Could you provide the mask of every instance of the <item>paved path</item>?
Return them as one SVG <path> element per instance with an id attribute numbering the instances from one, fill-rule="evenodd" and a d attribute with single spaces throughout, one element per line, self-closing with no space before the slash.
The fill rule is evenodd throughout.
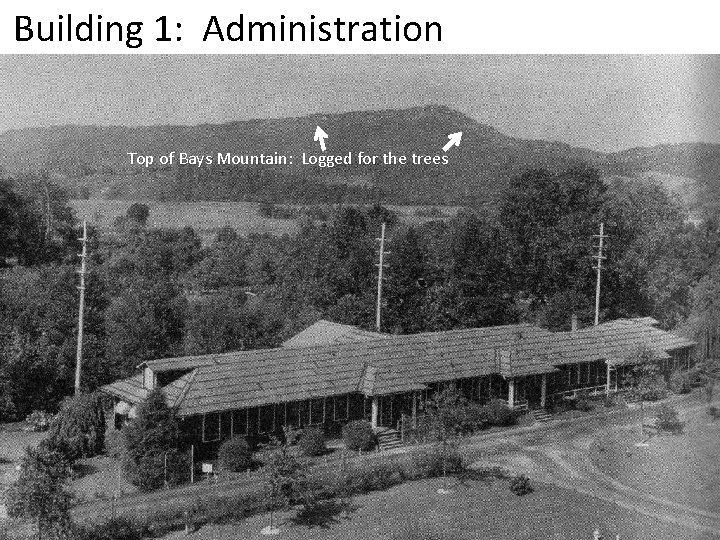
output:
<path id="1" fill-rule="evenodd" d="M 590 459 L 589 452 L 597 436 L 597 431 L 583 429 L 581 433 L 572 433 L 572 426 L 558 429 L 553 438 L 535 434 L 523 434 L 506 438 L 503 450 L 477 462 L 475 467 L 497 465 L 516 473 L 522 473 L 541 482 L 552 484 L 613 503 L 626 509 L 663 521 L 720 537 L 720 514 L 703 510 L 649 494 L 623 484 L 599 470 Z M 687 408 L 683 414 L 704 414 L 705 405 Z"/>

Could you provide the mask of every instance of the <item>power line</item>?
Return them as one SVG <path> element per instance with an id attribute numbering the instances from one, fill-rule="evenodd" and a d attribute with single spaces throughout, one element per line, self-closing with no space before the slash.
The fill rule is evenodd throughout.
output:
<path id="1" fill-rule="evenodd" d="M 386 225 L 384 221 L 381 226 L 381 236 L 375 240 L 380 241 L 379 254 L 379 263 L 375 265 L 378 267 L 377 288 L 376 322 L 376 328 L 379 333 L 381 330 L 381 317 L 382 295 L 383 270 L 387 265 L 384 264 L 384 259 L 385 255 L 389 255 L 391 253 L 384 250 L 385 242 L 385 231 Z"/>
<path id="2" fill-rule="evenodd" d="M 597 271 L 596 280 L 595 311 L 594 325 L 599 325 L 599 316 L 600 296 L 601 280 L 602 260 L 607 259 L 603 255 L 604 239 L 608 237 L 604 233 L 604 223 L 600 222 L 600 228 L 599 235 L 593 235 L 593 237 L 599 239 L 599 243 L 595 247 L 598 251 L 597 255 L 592 256 L 597 262 L 596 266 L 592 267 Z"/>
<path id="3" fill-rule="evenodd" d="M 78 240 L 82 241 L 82 252 L 78 255 L 81 260 L 81 267 L 78 273 L 80 274 L 79 297 L 78 327 L 76 360 L 75 383 L 75 394 L 80 394 L 82 356 L 84 315 L 85 284 L 87 249 L 87 232 L 86 221 L 83 221 L 83 236 Z"/>

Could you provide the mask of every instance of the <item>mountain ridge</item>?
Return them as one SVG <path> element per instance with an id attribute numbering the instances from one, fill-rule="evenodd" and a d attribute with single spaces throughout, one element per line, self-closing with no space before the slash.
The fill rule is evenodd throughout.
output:
<path id="1" fill-rule="evenodd" d="M 218 152 L 245 153 L 277 153 L 297 156 L 292 166 L 274 168 L 266 173 L 275 175 L 273 191 L 280 192 L 284 181 L 298 194 L 308 182 L 320 183 L 361 180 L 375 188 L 376 195 L 388 202 L 454 204 L 471 197 L 491 202 L 513 176 L 534 168 L 561 170 L 580 163 L 587 163 L 610 175 L 633 175 L 650 171 L 690 178 L 702 184 L 715 184 L 720 177 L 720 145 L 708 143 L 685 143 L 631 148 L 618 152 L 606 153 L 561 142 L 513 137 L 444 105 L 425 105 L 409 108 L 320 113 L 288 118 L 255 119 L 193 125 L 106 126 L 71 124 L 40 128 L 36 127 L 15 129 L 0 133 L 0 166 L 12 173 L 46 170 L 60 176 L 85 179 L 91 185 L 97 175 L 133 175 L 149 173 L 128 166 L 127 151 L 158 155 L 172 151 L 214 155 Z M 464 131 L 461 146 L 448 151 L 450 162 L 445 166 L 432 165 L 419 167 L 385 166 L 371 168 L 355 165 L 324 170 L 302 168 L 298 163 L 301 153 L 321 153 L 311 137 L 317 124 L 328 133 L 328 155 L 361 151 L 378 156 L 390 150 L 395 154 L 441 155 L 449 133 Z M 215 184 L 212 197 L 223 196 L 223 184 Z M 257 198 L 258 194 L 240 191 L 231 196 Z M 163 183 L 171 173 L 155 173 Z M 191 197 L 205 196 L 201 187 Z M 240 181 L 247 179 L 241 175 L 234 179 Z"/>

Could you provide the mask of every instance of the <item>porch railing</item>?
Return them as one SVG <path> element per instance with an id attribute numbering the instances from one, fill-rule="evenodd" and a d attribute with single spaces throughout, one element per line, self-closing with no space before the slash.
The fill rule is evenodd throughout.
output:
<path id="1" fill-rule="evenodd" d="M 577 398 L 579 394 L 590 397 L 596 397 L 606 395 L 606 384 L 596 386 L 586 387 L 557 392 L 550 394 L 550 397 L 556 399 L 573 399 Z M 619 390 L 611 385 L 610 389 L 610 393 L 615 393 Z"/>
<path id="2" fill-rule="evenodd" d="M 524 399 L 520 400 L 515 400 L 514 403 L 513 407 L 512 407 L 514 411 L 525 411 L 529 410 L 529 403 L 527 399 Z"/>

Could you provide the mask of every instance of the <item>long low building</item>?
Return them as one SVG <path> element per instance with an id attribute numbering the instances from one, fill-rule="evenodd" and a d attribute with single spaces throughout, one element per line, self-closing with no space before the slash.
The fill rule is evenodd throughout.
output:
<path id="1" fill-rule="evenodd" d="M 694 342 L 656 327 L 658 322 L 650 318 L 618 319 L 584 329 L 556 333 L 530 324 L 522 324 L 395 336 L 364 331 L 353 327 L 321 320 L 276 348 L 154 360 L 139 365 L 137 375 L 105 386 L 101 390 L 115 398 L 116 427 L 134 415 L 136 406 L 155 388 L 162 387 L 167 401 L 181 419 L 183 430 L 199 448 L 212 452 L 222 440 L 235 436 L 256 437 L 276 432 L 284 426 L 299 428 L 315 424 L 333 432 L 350 420 L 367 419 L 375 427 L 396 427 L 403 415 L 412 418 L 421 413 L 433 393 L 452 383 L 474 402 L 500 398 L 514 408 L 541 408 L 558 399 L 581 393 L 608 394 L 622 388 L 625 373 L 641 349 L 650 350 L 666 372 L 689 368 Z"/>

